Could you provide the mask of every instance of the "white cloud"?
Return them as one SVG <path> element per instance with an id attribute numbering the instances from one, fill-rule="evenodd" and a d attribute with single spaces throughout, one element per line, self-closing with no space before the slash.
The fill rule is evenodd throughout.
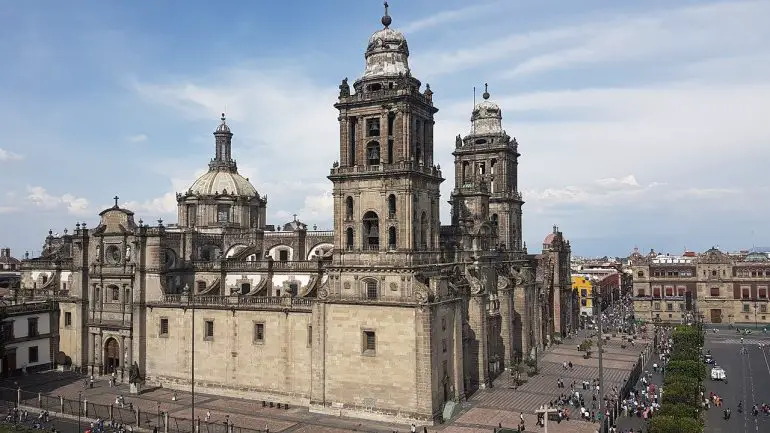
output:
<path id="1" fill-rule="evenodd" d="M 58 196 L 50 194 L 44 187 L 38 186 L 29 186 L 27 189 L 27 202 L 35 207 L 47 210 L 52 210 L 64 208 L 68 213 L 76 215 L 90 215 L 92 211 L 89 207 L 89 201 L 85 198 L 77 197 L 69 193 Z"/>
<path id="2" fill-rule="evenodd" d="M 14 161 L 23 159 L 23 156 L 9 151 L 2 148 L 0 148 L 0 162 L 9 161 Z"/>
<path id="3" fill-rule="evenodd" d="M 474 18 L 484 13 L 500 8 L 505 3 L 500 1 L 492 3 L 479 5 L 475 5 L 453 10 L 441 11 L 424 18 L 409 22 L 398 29 L 407 35 L 436 27 L 467 20 Z"/>
<path id="4" fill-rule="evenodd" d="M 133 143 L 140 143 L 144 142 L 148 140 L 148 136 L 144 134 L 135 134 L 137 135 L 133 135 L 126 138 L 127 141 Z"/>

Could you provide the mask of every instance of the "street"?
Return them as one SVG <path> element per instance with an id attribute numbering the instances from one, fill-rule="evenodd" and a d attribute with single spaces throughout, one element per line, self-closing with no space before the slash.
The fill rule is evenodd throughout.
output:
<path id="1" fill-rule="evenodd" d="M 708 330 L 706 334 L 705 350 L 710 350 L 716 364 L 726 369 L 727 383 L 710 380 L 710 376 L 704 383 L 707 394 L 713 392 L 724 398 L 724 404 L 722 408 L 711 407 L 705 414 L 706 432 L 720 433 L 725 432 L 736 433 L 763 432 L 770 431 L 770 417 L 761 413 L 756 417 L 750 412 L 753 404 L 760 406 L 764 403 L 770 403 L 770 342 L 770 336 L 760 335 L 751 335 L 744 338 L 743 346 L 746 350 L 745 354 L 740 353 L 742 345 L 739 335 L 733 331 L 723 330 L 716 334 Z M 730 420 L 723 420 L 723 411 L 729 407 L 733 413 Z M 739 401 L 743 401 L 744 413 L 738 413 L 737 406 Z"/>

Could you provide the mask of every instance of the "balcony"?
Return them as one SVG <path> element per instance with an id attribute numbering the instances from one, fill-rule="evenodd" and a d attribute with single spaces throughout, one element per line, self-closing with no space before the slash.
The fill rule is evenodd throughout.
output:
<path id="1" fill-rule="evenodd" d="M 435 166 L 415 163 L 410 161 L 404 161 L 391 164 L 367 165 L 343 166 L 332 167 L 330 174 L 331 176 L 347 174 L 374 174 L 385 173 L 408 172 L 418 172 L 428 176 L 441 177 L 442 175 L 441 170 Z"/>

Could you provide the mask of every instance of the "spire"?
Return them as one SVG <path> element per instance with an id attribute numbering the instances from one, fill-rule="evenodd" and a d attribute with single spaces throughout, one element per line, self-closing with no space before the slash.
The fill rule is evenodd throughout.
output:
<path id="1" fill-rule="evenodd" d="M 392 18 L 389 15 L 389 11 L 388 13 L 389 6 L 387 1 L 385 1 L 384 4 L 384 14 L 381 20 L 382 23 L 385 28 L 388 28 L 392 22 Z"/>
<path id="2" fill-rule="evenodd" d="M 209 168 L 211 171 L 216 170 L 237 171 L 235 161 L 232 160 L 231 153 L 232 133 L 226 122 L 226 117 L 225 113 L 222 113 L 220 119 L 221 122 L 213 133 L 215 137 L 215 156 L 209 164 Z"/>

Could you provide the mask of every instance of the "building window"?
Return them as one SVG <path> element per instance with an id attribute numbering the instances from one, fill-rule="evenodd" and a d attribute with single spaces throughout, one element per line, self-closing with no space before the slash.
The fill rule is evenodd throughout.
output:
<path id="1" fill-rule="evenodd" d="M 70 327 L 72 324 L 72 313 L 70 312 L 65 312 L 64 317 L 64 326 L 66 327 Z"/>
<path id="2" fill-rule="evenodd" d="M 750 310 L 750 305 L 748 304 L 743 304 L 743 312 L 749 312 Z"/>
<path id="3" fill-rule="evenodd" d="M 111 289 L 111 299 L 116 302 L 119 301 L 119 294 L 120 296 L 119 290 L 117 287 L 113 286 L 109 289 Z"/>
<path id="4" fill-rule="evenodd" d="M 366 299 L 372 300 L 376 300 L 378 297 L 378 291 L 377 282 L 373 280 L 367 280 L 365 283 L 366 295 Z"/>
<path id="5" fill-rule="evenodd" d="M 394 194 L 390 194 L 388 198 L 388 215 L 389 219 L 394 219 L 396 216 L 396 197 Z"/>
<path id="6" fill-rule="evenodd" d="M 28 318 L 28 337 L 35 337 L 39 335 L 38 320 L 38 318 Z"/>
<path id="7" fill-rule="evenodd" d="M 346 210 L 345 217 L 347 221 L 349 221 L 353 220 L 354 206 L 353 198 L 349 195 L 346 199 Z"/>
<path id="8" fill-rule="evenodd" d="M 367 132 L 367 137 L 380 137 L 380 119 L 376 118 L 370 118 L 366 120 Z"/>
<path id="9" fill-rule="evenodd" d="M 365 213 L 362 220 L 363 226 L 364 248 L 368 250 L 379 250 L 379 218 L 375 212 L 371 211 Z"/>
<path id="10" fill-rule="evenodd" d="M 353 228 L 347 228 L 346 231 L 346 239 L 345 241 L 346 249 L 351 250 L 353 249 L 354 239 L 354 233 Z"/>
<path id="11" fill-rule="evenodd" d="M 396 228 L 391 226 L 388 230 L 388 247 L 391 251 L 396 249 L 397 237 Z"/>
<path id="12" fill-rule="evenodd" d="M 248 294 L 251 290 L 251 286 L 250 283 L 242 283 L 241 286 L 241 294 L 246 295 L 244 294 Z"/>
<path id="13" fill-rule="evenodd" d="M 653 309 L 657 311 L 661 309 L 661 305 L 660 302 L 655 302 L 653 306 Z"/>
<path id="14" fill-rule="evenodd" d="M 741 295 L 742 299 L 746 299 L 750 298 L 750 288 L 746 287 L 742 287 L 741 290 Z"/>
<path id="15" fill-rule="evenodd" d="M 369 143 L 368 142 L 366 150 L 367 165 L 372 166 L 378 166 L 380 163 L 380 147 L 379 142 L 373 141 Z"/>
<path id="16" fill-rule="evenodd" d="M 673 304 L 671 303 L 667 303 L 666 308 L 667 306 L 667 311 L 673 311 Z"/>
<path id="17" fill-rule="evenodd" d="M 646 296 L 645 289 L 638 289 L 637 292 L 637 297 L 644 297 Z"/>
<path id="18" fill-rule="evenodd" d="M 765 313 L 767 312 L 767 306 L 766 304 L 762 304 L 761 306 L 760 304 L 760 312 Z"/>
<path id="19" fill-rule="evenodd" d="M 446 339 L 442 339 L 442 352 L 445 353 L 447 352 L 447 341 Z"/>
<path id="20" fill-rule="evenodd" d="M 39 355 L 38 346 L 31 346 L 33 347 L 29 347 L 28 354 L 28 362 L 31 364 L 39 362 Z"/>
<path id="21" fill-rule="evenodd" d="M 670 286 L 666 286 L 668 287 L 665 287 L 665 293 L 666 297 L 673 296 L 674 292 L 674 288 Z"/>
<path id="22" fill-rule="evenodd" d="M 640 278 L 644 277 L 644 272 L 642 271 L 638 271 L 637 276 Z"/>
<path id="23" fill-rule="evenodd" d="M 0 338 L 4 341 L 8 341 L 14 338 L 13 326 L 13 322 L 7 321 L 9 322 L 0 322 Z"/>
<path id="24" fill-rule="evenodd" d="M 217 205 L 217 222 L 222 223 L 226 223 L 230 221 L 230 205 L 224 204 L 221 204 Z"/>
<path id="25" fill-rule="evenodd" d="M 717 272 L 716 270 L 712 270 L 711 273 L 711 275 L 715 277 L 717 276 Z"/>
<path id="26" fill-rule="evenodd" d="M 447 323 L 446 322 L 446 318 L 442 318 L 441 321 L 441 326 L 442 330 L 446 330 Z"/>
<path id="27" fill-rule="evenodd" d="M 312 325 L 309 325 L 308 328 L 307 343 L 308 347 L 312 347 L 313 335 L 313 329 Z"/>
<path id="28" fill-rule="evenodd" d="M 374 330 L 364 330 L 362 334 L 362 353 L 365 355 L 371 356 L 375 355 L 376 351 L 376 336 Z"/>
<path id="29" fill-rule="evenodd" d="M 169 333 L 169 323 L 168 318 L 162 318 L 160 319 L 159 328 L 159 336 L 162 337 L 167 337 Z"/>
<path id="30" fill-rule="evenodd" d="M 758 288 L 758 297 L 764 299 L 768 298 L 767 297 L 767 288 L 765 287 L 762 287 Z"/>
<path id="31" fill-rule="evenodd" d="M 710 287 L 710 296 L 715 297 L 716 297 L 720 296 L 720 288 L 716 287 L 712 287 L 711 289 Z"/>
<path id="32" fill-rule="evenodd" d="M 299 287 L 298 283 L 289 283 L 288 287 L 289 291 L 290 294 L 294 297 L 296 297 L 298 293 L 298 287 Z"/>
<path id="33" fill-rule="evenodd" d="M 263 323 L 255 323 L 254 328 L 254 342 L 260 344 L 264 343 L 265 337 L 265 324 Z"/>
<path id="34" fill-rule="evenodd" d="M 587 296 L 587 289 L 581 289 L 580 294 L 581 297 L 586 298 Z"/>
<path id="35" fill-rule="evenodd" d="M 207 283 L 204 281 L 199 281 L 195 284 L 197 284 L 197 290 L 198 292 L 202 292 L 206 290 L 207 286 Z"/>
<path id="36" fill-rule="evenodd" d="M 289 259 L 289 251 L 285 249 L 281 249 L 283 250 L 279 250 L 279 261 L 282 262 L 287 262 Z"/>
<path id="37" fill-rule="evenodd" d="M 212 320 L 205 320 L 204 325 L 204 340 L 213 340 L 214 336 L 214 321 Z"/>

